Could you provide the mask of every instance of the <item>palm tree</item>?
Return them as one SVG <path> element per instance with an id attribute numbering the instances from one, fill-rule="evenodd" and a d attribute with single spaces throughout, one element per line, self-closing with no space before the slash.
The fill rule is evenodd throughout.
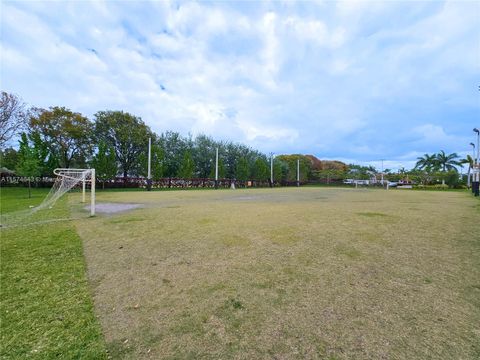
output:
<path id="1" fill-rule="evenodd" d="M 426 153 L 422 157 L 418 157 L 417 160 L 417 164 L 416 162 L 415 168 L 421 170 L 425 170 L 426 172 L 430 172 L 437 169 L 438 167 L 437 155 L 435 154 L 430 155 Z"/>
<path id="2" fill-rule="evenodd" d="M 436 154 L 436 160 L 438 165 L 442 172 L 446 172 L 452 170 L 457 171 L 457 168 L 454 166 L 459 166 L 461 165 L 459 161 L 455 160 L 456 159 L 460 157 L 455 153 L 450 154 L 448 155 L 442 150 L 441 149 L 440 153 Z M 445 179 L 442 179 L 442 185 L 445 185 Z"/>
<path id="3" fill-rule="evenodd" d="M 472 157 L 473 156 L 467 155 L 465 159 L 461 159 L 459 162 L 461 163 L 459 164 L 467 164 L 469 165 L 468 169 L 467 178 L 467 187 L 470 188 L 470 176 L 471 170 L 473 167 L 474 161 Z"/>
<path id="4" fill-rule="evenodd" d="M 459 156 L 455 153 L 454 153 L 447 155 L 445 153 L 442 149 L 440 153 L 436 154 L 436 160 L 441 170 L 444 172 L 452 170 L 458 171 L 457 170 L 455 166 L 459 166 L 461 165 L 459 161 L 455 160 L 459 158 Z"/>

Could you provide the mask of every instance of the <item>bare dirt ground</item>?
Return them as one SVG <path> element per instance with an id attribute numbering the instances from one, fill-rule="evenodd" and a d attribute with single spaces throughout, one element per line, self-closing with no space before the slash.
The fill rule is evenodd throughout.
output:
<path id="1" fill-rule="evenodd" d="M 126 359 L 213 359 L 479 359 L 480 353 L 480 204 L 467 193 L 306 188 L 288 189 L 149 192 L 107 192 L 99 194 L 99 202 L 137 203 L 143 206 L 127 212 L 76 221 L 77 230 L 83 239 L 96 312 L 101 322 L 111 356 Z"/>
<path id="2" fill-rule="evenodd" d="M 139 204 L 135 204 L 115 203 L 108 203 L 103 202 L 99 203 L 96 203 L 95 208 L 96 213 L 105 214 L 113 214 L 121 212 L 123 212 L 139 208 L 143 205 Z M 84 208 L 86 211 L 90 210 L 90 205 L 86 205 Z"/>

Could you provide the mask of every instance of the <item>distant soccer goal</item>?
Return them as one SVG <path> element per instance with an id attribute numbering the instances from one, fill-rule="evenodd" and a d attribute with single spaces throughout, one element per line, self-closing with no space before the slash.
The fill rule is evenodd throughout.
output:
<path id="1" fill-rule="evenodd" d="M 52 207 L 59 198 L 74 187 L 81 182 L 82 184 L 82 202 L 85 202 L 86 198 L 86 182 L 91 184 L 90 216 L 95 216 L 95 169 L 84 169 L 62 168 L 58 168 L 53 171 L 57 178 L 49 193 L 40 205 L 34 209 L 35 211 Z"/>

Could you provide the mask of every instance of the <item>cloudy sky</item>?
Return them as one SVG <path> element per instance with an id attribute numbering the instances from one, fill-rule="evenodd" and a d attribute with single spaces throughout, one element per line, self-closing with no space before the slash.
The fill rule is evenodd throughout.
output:
<path id="1" fill-rule="evenodd" d="M 417 156 L 442 150 L 466 154 L 474 138 L 472 128 L 480 125 L 480 1 L 340 2 L 323 1 L 307 2 L 155 2 L 111 1 L 15 2 L 1 0 L 1 90 L 18 94 L 29 104 L 44 107 L 62 105 L 91 117 L 98 110 L 125 110 L 141 117 L 157 133 L 172 129 L 185 135 L 204 133 L 220 140 L 240 141 L 264 152 L 313 154 L 323 159 L 340 159 L 378 165 L 380 159 L 386 159 L 386 167 L 412 166 Z"/>

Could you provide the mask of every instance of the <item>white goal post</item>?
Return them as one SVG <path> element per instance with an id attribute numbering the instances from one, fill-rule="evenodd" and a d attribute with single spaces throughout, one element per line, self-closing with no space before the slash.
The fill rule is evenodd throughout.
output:
<path id="1" fill-rule="evenodd" d="M 85 169 L 63 168 L 58 168 L 53 171 L 57 178 L 49 193 L 44 200 L 35 210 L 40 210 L 49 207 L 49 208 L 64 194 L 73 188 L 80 182 L 82 182 L 82 202 L 85 202 L 86 190 L 86 183 L 90 181 L 91 187 L 90 215 L 95 216 L 95 169 Z"/>
<path id="2" fill-rule="evenodd" d="M 85 203 L 86 191 L 86 182 L 90 181 L 91 185 L 91 192 L 90 211 L 90 215 L 93 216 L 95 215 L 95 169 L 84 169 L 62 168 L 58 168 L 54 170 L 54 174 L 64 179 L 61 180 L 69 179 L 71 181 L 75 181 L 75 184 L 68 189 L 69 190 L 74 186 L 80 181 L 82 181 L 82 203 Z"/>

